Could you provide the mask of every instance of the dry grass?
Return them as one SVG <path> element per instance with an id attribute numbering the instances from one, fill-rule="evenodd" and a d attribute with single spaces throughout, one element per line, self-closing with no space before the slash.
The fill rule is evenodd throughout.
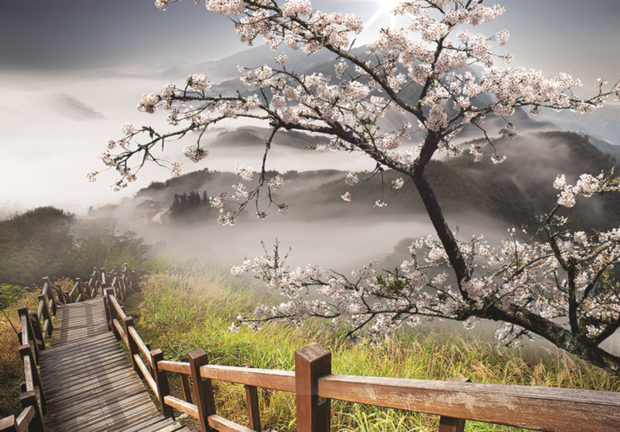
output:
<path id="1" fill-rule="evenodd" d="M 17 313 L 17 308 L 23 306 L 27 306 L 29 311 L 35 311 L 38 306 L 37 298 L 40 288 L 33 292 L 27 292 L 10 304 L 5 307 L 0 315 L 0 346 L 2 347 L 0 351 L 0 418 L 21 413 L 22 409 L 19 399 L 20 392 L 19 385 L 24 378 L 23 364 L 18 352 L 19 344 L 16 332 L 21 330 L 21 325 L 19 317 Z"/>

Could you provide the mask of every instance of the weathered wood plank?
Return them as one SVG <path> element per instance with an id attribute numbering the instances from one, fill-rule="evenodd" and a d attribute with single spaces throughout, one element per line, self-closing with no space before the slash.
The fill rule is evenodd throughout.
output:
<path id="1" fill-rule="evenodd" d="M 29 406 L 22 411 L 16 420 L 17 426 L 18 431 L 26 431 L 27 428 L 31 421 L 34 417 L 36 413 L 34 406 Z"/>
<path id="2" fill-rule="evenodd" d="M 221 432 L 254 432 L 253 430 L 246 427 L 233 422 L 225 418 L 221 417 L 217 415 L 210 415 L 208 419 L 209 426 Z"/>
<path id="3" fill-rule="evenodd" d="M 327 398 L 406 410 L 490 423 L 510 425 L 536 430 L 574 432 L 589 430 L 595 425 L 597 432 L 617 432 L 620 421 L 620 394 L 610 392 L 519 386 L 464 383 L 440 381 L 334 375 L 319 379 L 319 396 Z"/>
<path id="4" fill-rule="evenodd" d="M 201 377 L 219 380 L 233 382 L 246 385 L 290 392 L 295 392 L 295 374 L 291 371 L 286 371 L 262 369 L 258 369 L 246 367 L 235 367 L 215 365 L 205 365 L 200 368 Z"/>
<path id="5" fill-rule="evenodd" d="M 164 396 L 164 402 L 168 405 L 197 419 L 199 418 L 199 412 L 198 407 L 194 404 L 187 402 L 172 396 Z"/>

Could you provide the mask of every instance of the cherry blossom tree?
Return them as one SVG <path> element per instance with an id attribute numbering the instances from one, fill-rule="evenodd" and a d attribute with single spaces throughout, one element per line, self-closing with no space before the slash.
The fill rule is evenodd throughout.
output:
<path id="1" fill-rule="evenodd" d="M 620 86 L 598 81 L 594 98 L 582 99 L 574 92 L 582 83 L 567 74 L 548 79 L 539 71 L 497 65 L 513 63 L 513 56 L 493 54 L 492 45 L 505 46 L 510 34 L 505 29 L 490 37 L 467 30 L 489 22 L 505 12 L 501 5 L 485 6 L 483 0 L 414 0 L 401 3 L 391 12 L 409 20 L 406 28 L 383 28 L 361 57 L 354 54 L 352 38 L 364 29 L 361 18 L 351 14 L 324 13 L 314 9 L 309 0 L 208 0 L 207 10 L 230 17 L 241 40 L 250 45 L 260 36 L 274 51 L 283 46 L 309 54 L 328 49 L 337 61 L 332 75 L 300 74 L 286 67 L 287 55 L 277 54 L 276 61 L 281 67 L 239 67 L 241 80 L 254 94 L 217 95 L 204 75 L 191 75 L 181 87 L 169 82 L 160 92 L 142 96 L 137 109 L 150 115 L 163 108 L 174 131 L 162 134 L 151 127 L 123 126 L 123 138 L 110 141 L 101 158 L 105 165 L 116 168 L 121 177 L 112 185 L 117 191 L 136 179 L 135 172 L 147 161 L 157 161 L 151 150 L 194 131 L 200 132 L 197 144 L 185 147 L 184 154 L 195 163 L 209 156 L 200 139 L 207 128 L 225 119 L 248 118 L 262 120 L 271 127 L 256 186 L 249 190 L 241 183 L 234 186 L 234 195 L 223 194 L 209 198 L 212 206 L 220 209 L 219 222 L 233 226 L 236 216 L 253 202 L 257 216 L 265 218 L 272 207 L 285 212 L 287 205 L 275 203 L 271 192 L 283 187 L 282 177 L 266 178 L 266 163 L 274 135 L 282 130 L 297 130 L 330 137 L 330 150 L 364 153 L 382 169 L 391 169 L 403 175 L 392 184 L 398 189 L 410 178 L 421 198 L 437 235 L 417 240 L 410 246 L 411 258 L 393 271 L 381 272 L 373 262 L 347 277 L 315 266 L 289 269 L 278 250 L 232 269 L 233 274 L 253 272 L 290 299 L 276 307 L 259 306 L 254 317 L 239 320 L 254 327 L 267 320 L 279 320 L 300 326 L 309 316 L 327 319 L 334 327 L 345 327 L 353 339 L 362 332 L 375 341 L 405 324 L 414 326 L 424 319 L 444 318 L 462 321 L 471 328 L 478 319 L 489 319 L 501 323 L 496 335 L 503 343 L 516 345 L 522 337 L 537 335 L 615 375 L 620 375 L 620 358 L 599 347 L 620 325 L 620 285 L 613 277 L 620 255 L 620 229 L 592 235 L 564 230 L 565 218 L 558 215 L 558 209 L 575 205 L 575 197 L 618 191 L 618 181 L 611 174 L 583 174 L 573 186 L 559 175 L 554 185 L 559 191 L 557 203 L 539 221 L 539 229 L 528 234 L 514 229 L 499 247 L 491 247 L 482 236 L 461 242 L 446 221 L 439 203 L 424 173 L 430 159 L 443 153 L 451 157 L 468 156 L 479 162 L 487 152 L 495 164 L 504 161 L 482 123 L 486 116 L 498 116 L 507 122 L 502 135 L 515 136 L 509 117 L 522 107 L 534 115 L 543 108 L 591 113 L 608 98 L 620 96 Z M 396 111 L 410 120 L 395 130 L 383 131 L 376 123 L 390 111 Z M 464 127 L 478 128 L 484 140 L 464 147 L 454 141 Z M 425 135 L 417 148 L 403 149 L 400 144 L 409 137 L 413 122 Z M 245 181 L 251 181 L 255 173 L 251 168 L 239 166 L 236 173 Z M 416 88 L 420 95 L 413 103 L 403 96 L 408 88 Z M 171 164 L 172 176 L 180 175 L 182 164 Z M 466 68 L 474 64 L 484 68 L 478 76 Z M 356 184 L 358 177 L 352 173 L 345 178 L 348 185 Z M 172 0 L 157 0 L 155 5 L 163 10 Z M 492 103 L 481 103 L 481 95 L 491 96 Z M 345 202 L 355 198 L 343 188 Z"/>

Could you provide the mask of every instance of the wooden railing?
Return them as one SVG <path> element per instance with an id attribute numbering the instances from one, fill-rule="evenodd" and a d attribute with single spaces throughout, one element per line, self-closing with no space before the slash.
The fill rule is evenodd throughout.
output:
<path id="1" fill-rule="evenodd" d="M 21 324 L 21 330 L 18 334 L 20 344 L 19 351 L 23 361 L 25 381 L 20 384 L 21 391 L 20 400 L 23 410 L 19 417 L 12 416 L 0 419 L 0 431 L 12 431 L 23 432 L 27 429 L 32 432 L 44 431 L 43 416 L 46 412 L 46 400 L 37 367 L 40 351 L 46 348 L 45 343 L 47 339 L 51 337 L 54 329 L 52 317 L 56 315 L 58 305 L 82 301 L 102 295 L 103 289 L 108 289 L 115 297 L 126 299 L 128 293 L 137 290 L 138 282 L 136 272 L 125 265 L 123 270 L 119 275 L 115 266 L 109 274 L 103 269 L 94 268 L 88 283 L 81 282 L 78 278 L 71 292 L 64 292 L 59 285 L 54 284 L 47 278 L 43 278 L 43 289 L 38 297 L 39 303 L 36 313 L 29 313 L 26 307 L 17 308 Z"/>
<path id="2" fill-rule="evenodd" d="M 312 344 L 295 351 L 295 372 L 252 368 L 209 365 L 206 351 L 199 349 L 188 353 L 189 362 L 165 361 L 161 349 L 152 350 L 141 338 L 134 326 L 133 318 L 126 315 L 111 289 L 106 289 L 104 296 L 109 328 L 128 349 L 134 370 L 146 381 L 158 401 L 163 416 L 172 416 L 174 408 L 199 420 L 202 431 L 242 432 L 261 431 L 257 387 L 295 393 L 297 406 L 296 416 L 297 430 L 305 432 L 330 431 L 331 399 L 431 414 L 440 416 L 439 432 L 463 432 L 467 420 L 513 426 L 542 431 L 580 432 L 584 431 L 613 432 L 620 430 L 620 393 L 599 391 L 471 383 L 467 378 L 453 378 L 446 381 L 421 380 L 340 375 L 331 373 L 331 353 L 318 345 Z M 212 379 L 245 385 L 249 427 L 242 426 L 217 415 L 214 398 Z M 180 374 L 184 398 L 180 399 L 171 395 L 167 372 Z M 188 380 L 191 375 L 193 384 L 193 392 Z"/>
<path id="3" fill-rule="evenodd" d="M 610 432 L 620 430 L 620 394 L 614 392 L 470 383 L 468 379 L 458 378 L 441 381 L 337 375 L 331 373 L 331 353 L 315 343 L 295 351 L 295 372 L 244 367 L 210 365 L 205 350 L 199 349 L 188 353 L 189 362 L 166 361 L 161 349 L 152 350 L 135 329 L 133 318 L 127 315 L 120 303 L 137 285 L 136 274 L 126 267 L 121 274 L 95 269 L 88 284 L 78 281 L 70 293 L 65 292 L 46 279 L 37 312 L 29 314 L 26 308 L 19 309 L 22 327 L 20 352 L 23 360 L 26 380 L 22 385 L 22 414 L 0 420 L 0 431 L 43 431 L 42 416 L 45 412 L 45 396 L 36 367 L 40 350 L 45 349 L 45 341 L 53 332 L 52 318 L 58 304 L 84 300 L 103 294 L 108 328 L 127 347 L 133 368 L 151 389 L 164 416 L 173 416 L 173 408 L 198 419 L 202 431 L 214 430 L 229 432 L 261 431 L 258 388 L 296 393 L 296 430 L 306 432 L 330 431 L 331 399 L 436 415 L 440 416 L 439 432 L 462 432 L 467 420 L 513 426 L 544 431 L 585 431 Z M 245 385 L 249 425 L 243 426 L 217 415 L 212 379 Z M 167 373 L 180 374 L 183 393 L 183 400 L 171 395 Z"/>

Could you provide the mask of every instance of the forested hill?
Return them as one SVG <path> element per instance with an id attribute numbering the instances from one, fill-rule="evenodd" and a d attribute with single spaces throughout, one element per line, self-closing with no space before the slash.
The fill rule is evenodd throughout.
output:
<path id="1" fill-rule="evenodd" d="M 558 191 L 551 185 L 558 174 L 565 174 L 569 183 L 574 183 L 582 173 L 598 174 L 602 171 L 609 172 L 617 161 L 595 148 L 586 137 L 570 132 L 543 132 L 520 136 L 513 140 L 500 139 L 495 142 L 498 152 L 509 156 L 503 164 L 495 165 L 490 161 L 491 148 L 485 147 L 485 160 L 475 164 L 470 156 L 433 161 L 427 168 L 427 174 L 445 212 L 449 214 L 473 211 L 502 219 L 510 225 L 520 226 L 533 224 L 536 216 L 550 211 L 556 202 Z M 384 216 L 396 216 L 414 213 L 424 213 L 423 205 L 411 182 L 406 179 L 403 187 L 398 190 L 393 189 L 391 181 L 403 176 L 390 170 L 383 173 L 359 173 L 360 182 L 353 187 L 344 183 L 345 171 L 323 170 L 300 172 L 290 171 L 282 174 L 286 186 L 274 196 L 277 201 L 289 204 L 292 217 L 304 219 L 375 216 L 379 212 Z M 201 197 L 217 195 L 223 191 L 233 194 L 231 185 L 245 181 L 231 173 L 199 171 L 160 183 L 154 183 L 138 192 L 138 196 L 145 196 L 169 205 L 174 201 L 176 195 L 195 193 Z M 620 195 L 579 199 L 576 208 L 561 211 L 574 222 L 571 228 L 584 229 L 605 229 L 620 226 Z M 177 221 L 196 220 L 207 223 L 215 221 L 218 212 L 195 201 L 196 212 L 192 215 L 192 209 L 188 207 L 184 214 L 176 214 Z M 352 202 L 344 202 L 341 197 L 347 190 L 352 196 Z M 379 199 L 387 203 L 386 207 L 374 208 L 374 204 Z M 295 146 L 302 157 L 304 150 L 300 146 Z M 235 203 L 230 203 L 230 210 L 234 209 Z M 271 177 L 278 173 L 270 172 Z"/>

